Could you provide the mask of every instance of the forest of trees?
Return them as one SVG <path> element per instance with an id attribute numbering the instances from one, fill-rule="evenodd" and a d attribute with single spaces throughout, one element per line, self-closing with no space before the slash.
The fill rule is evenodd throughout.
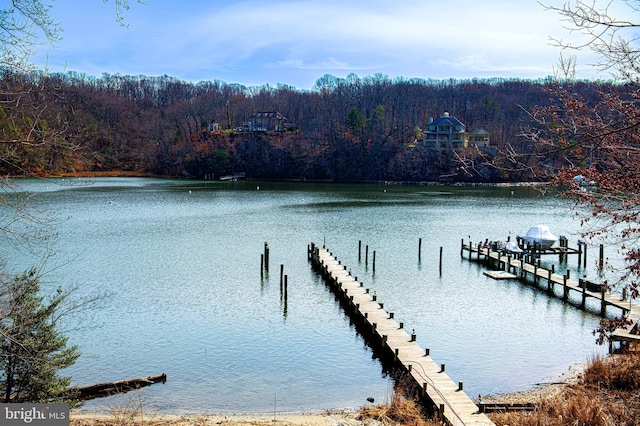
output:
<path id="1" fill-rule="evenodd" d="M 530 110 L 549 104 L 558 84 L 594 103 L 606 92 L 633 91 L 629 86 L 598 82 L 559 83 L 551 79 L 540 81 L 510 80 L 422 80 L 392 79 L 383 75 L 364 77 L 351 75 L 344 79 L 326 75 L 318 80 L 313 90 L 300 90 L 286 86 L 247 87 L 216 81 L 189 83 L 168 76 L 152 77 L 103 74 L 100 78 L 74 73 L 45 75 L 4 72 L 0 84 L 0 105 L 12 105 L 0 110 L 0 173 L 11 176 L 117 172 L 199 178 L 245 171 L 250 178 L 283 179 L 328 179 L 340 181 L 373 181 L 486 182 L 548 180 L 549 172 L 557 168 L 553 156 L 543 155 L 524 131 L 532 122 Z M 427 149 L 421 145 L 422 132 L 431 117 L 441 116 L 446 111 L 466 124 L 468 131 L 480 128 L 489 131 L 495 154 L 490 158 L 473 147 L 454 152 Z M 255 112 L 278 111 L 294 126 L 288 131 L 250 132 L 238 130 Z M 217 123 L 217 130 L 211 130 L 211 123 Z"/>

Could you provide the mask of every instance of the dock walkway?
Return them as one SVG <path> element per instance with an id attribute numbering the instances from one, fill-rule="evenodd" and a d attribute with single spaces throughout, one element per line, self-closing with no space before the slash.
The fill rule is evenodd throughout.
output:
<path id="1" fill-rule="evenodd" d="M 578 281 L 570 279 L 569 275 L 557 274 L 552 270 L 540 267 L 539 262 L 534 259 L 527 261 L 525 256 L 518 254 L 511 254 L 472 244 L 467 244 L 463 241 L 461 247 L 461 256 L 472 261 L 475 253 L 475 260 L 479 262 L 485 261 L 498 265 L 498 269 L 511 273 L 517 278 L 524 281 L 529 277 L 535 286 L 540 286 L 540 282 L 546 282 L 549 293 L 555 294 L 553 290 L 555 285 L 560 285 L 563 289 L 561 299 L 566 302 L 568 300 L 570 291 L 579 292 L 581 299 L 580 308 L 585 309 L 587 298 L 593 298 L 600 301 L 600 315 L 606 318 L 608 305 L 619 309 L 629 322 L 626 327 L 615 330 L 610 337 L 611 341 L 640 343 L 640 335 L 636 334 L 638 330 L 637 324 L 640 319 L 640 305 L 624 299 L 607 291 L 605 286 L 600 286 L 599 291 L 588 290 L 589 281 L 582 279 Z M 466 251 L 468 256 L 463 255 Z"/>
<path id="2" fill-rule="evenodd" d="M 429 350 L 422 349 L 418 344 L 413 331 L 410 336 L 405 330 L 403 324 L 395 321 L 393 313 L 386 312 L 383 308 L 383 304 L 376 300 L 376 296 L 369 294 L 369 290 L 364 288 L 328 250 L 311 244 L 309 250 L 309 259 L 321 274 L 327 284 L 340 300 L 345 311 L 354 321 L 360 321 L 368 332 L 368 337 L 376 342 L 378 346 L 400 366 L 414 382 L 415 387 L 419 389 L 424 402 L 429 404 L 442 420 L 451 425 L 494 425 L 491 421 L 465 393 L 461 382 L 455 383 L 445 372 L 445 364 L 437 364 L 429 355 Z"/>

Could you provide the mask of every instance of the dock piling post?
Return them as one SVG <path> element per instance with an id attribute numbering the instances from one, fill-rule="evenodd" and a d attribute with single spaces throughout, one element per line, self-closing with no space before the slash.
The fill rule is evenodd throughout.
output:
<path id="1" fill-rule="evenodd" d="M 365 266 L 368 266 L 368 256 L 369 246 L 367 245 L 365 245 Z"/>
<path id="2" fill-rule="evenodd" d="M 443 248 L 444 247 L 440 246 L 439 259 L 439 273 L 441 277 L 442 275 L 442 264 L 443 252 Z"/>
<path id="3" fill-rule="evenodd" d="M 282 263 L 280 266 L 280 290 L 282 294 L 283 288 L 283 278 L 284 266 Z"/>
<path id="4" fill-rule="evenodd" d="M 288 298 L 288 276 L 286 275 L 284 275 L 284 301 L 286 302 Z"/>
<path id="5" fill-rule="evenodd" d="M 360 239 L 358 242 L 358 262 L 362 261 L 361 260 L 361 256 L 362 242 Z"/>
<path id="6" fill-rule="evenodd" d="M 421 252 L 422 242 L 422 238 L 419 238 L 418 247 L 418 258 L 419 264 L 421 261 Z"/>
<path id="7" fill-rule="evenodd" d="M 269 248 L 267 243 L 265 241 L 265 257 L 264 261 L 265 269 L 266 272 L 269 272 Z"/>
<path id="8" fill-rule="evenodd" d="M 261 254 L 261 259 L 260 272 L 261 280 L 264 276 L 264 254 Z"/>
<path id="9" fill-rule="evenodd" d="M 582 248 L 583 244 L 582 241 L 578 241 L 578 267 L 580 267 L 582 263 Z"/>
<path id="10" fill-rule="evenodd" d="M 373 272 L 375 272 L 376 258 L 376 252 L 374 249 L 373 254 L 372 268 Z"/>

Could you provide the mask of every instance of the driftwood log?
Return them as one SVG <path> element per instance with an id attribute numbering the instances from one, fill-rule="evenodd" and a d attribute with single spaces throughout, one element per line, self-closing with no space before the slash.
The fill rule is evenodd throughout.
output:
<path id="1" fill-rule="evenodd" d="M 124 393 L 157 383 L 166 383 L 166 374 L 164 374 L 133 379 L 102 383 L 81 387 L 74 388 L 73 391 L 78 400 L 89 400 L 97 398 L 104 397 L 120 393 Z"/>

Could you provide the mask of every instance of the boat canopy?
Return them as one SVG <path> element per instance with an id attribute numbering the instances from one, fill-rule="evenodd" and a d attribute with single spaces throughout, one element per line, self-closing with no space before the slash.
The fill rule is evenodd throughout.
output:
<path id="1" fill-rule="evenodd" d="M 524 238 L 524 240 L 530 244 L 539 244 L 542 248 L 547 249 L 552 247 L 558 239 L 549 229 L 546 225 L 536 225 L 538 226 L 531 227 Z"/>
<path id="2" fill-rule="evenodd" d="M 527 231 L 526 238 L 532 240 L 557 240 L 558 238 L 549 230 L 548 226 L 544 225 L 539 225 L 532 227 Z"/>

